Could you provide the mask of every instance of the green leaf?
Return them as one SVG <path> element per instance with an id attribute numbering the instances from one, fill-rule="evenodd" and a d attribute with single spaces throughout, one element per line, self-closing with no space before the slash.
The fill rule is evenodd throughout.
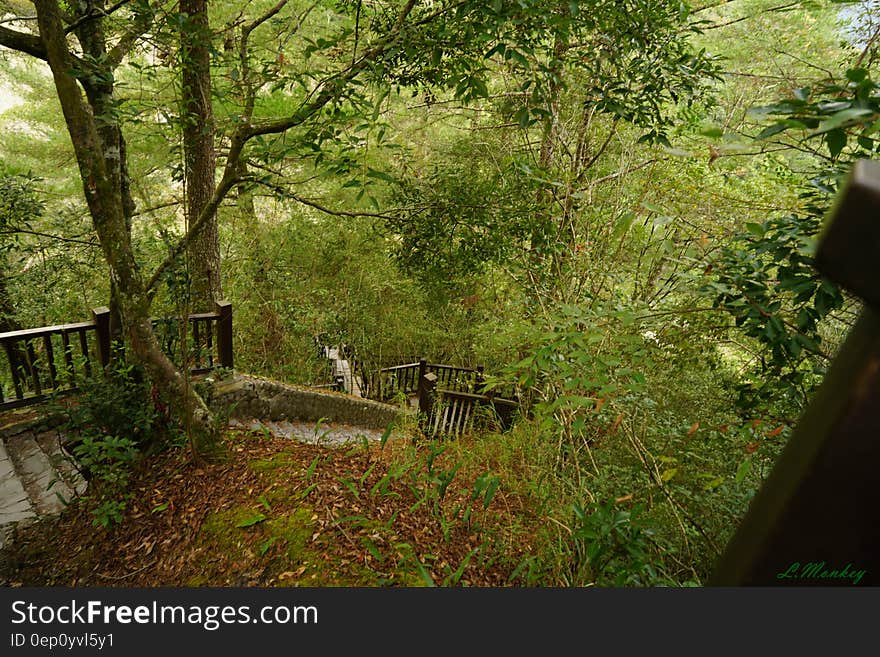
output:
<path id="1" fill-rule="evenodd" d="M 279 538 L 275 536 L 272 536 L 263 541 L 258 547 L 258 556 L 264 556 L 268 551 L 275 543 Z"/>
<path id="2" fill-rule="evenodd" d="M 664 483 L 669 481 L 676 476 L 677 472 L 678 472 L 678 468 L 671 468 L 664 471 L 661 475 L 661 479 Z"/>
<path id="3" fill-rule="evenodd" d="M 253 526 L 266 520 L 267 516 L 261 513 L 254 513 L 236 523 L 236 528 L 244 528 L 248 527 Z"/>
<path id="4" fill-rule="evenodd" d="M 380 449 L 384 449 L 385 446 L 392 433 L 393 429 L 393 423 L 390 423 L 385 429 L 380 439 Z"/>
<path id="5" fill-rule="evenodd" d="M 436 587 L 436 584 L 430 574 L 421 562 L 416 559 L 416 567 L 420 576 L 424 582 L 426 586 L 431 587 Z"/>
<path id="6" fill-rule="evenodd" d="M 632 212 L 625 212 L 618 220 L 615 225 L 613 231 L 613 235 L 615 239 L 619 239 L 628 231 L 635 219 L 635 214 Z"/>
<path id="7" fill-rule="evenodd" d="M 366 175 L 371 178 L 382 180 L 391 183 L 397 183 L 396 179 L 392 176 L 385 172 L 373 169 L 369 169 Z"/>
<path id="8" fill-rule="evenodd" d="M 749 473 L 751 466 L 751 459 L 746 459 L 741 462 L 736 471 L 735 480 L 737 484 L 741 483 Z"/>
<path id="9" fill-rule="evenodd" d="M 762 225 L 755 223 L 751 222 L 747 222 L 745 225 L 746 230 L 760 239 L 764 239 L 765 231 Z"/>
<path id="10" fill-rule="evenodd" d="M 724 483 L 724 478 L 719 476 L 712 479 L 705 484 L 704 485 L 704 490 L 709 491 L 713 490 L 718 487 Z"/>
<path id="11" fill-rule="evenodd" d="M 826 144 L 828 147 L 831 158 L 837 158 L 847 143 L 847 137 L 846 132 L 842 129 L 837 129 L 826 133 L 825 138 Z"/>
<path id="12" fill-rule="evenodd" d="M 386 99 L 390 92 L 390 87 L 383 90 L 376 102 L 373 111 L 372 120 L 375 122 L 381 112 L 381 109 L 385 99 Z"/>
<path id="13" fill-rule="evenodd" d="M 811 136 L 825 133 L 836 129 L 856 119 L 875 114 L 874 110 L 867 108 L 849 108 L 837 112 L 828 119 L 820 123 L 817 129 L 811 135 Z"/>
<path id="14" fill-rule="evenodd" d="M 489 505 L 490 505 L 495 493 L 499 487 L 500 481 L 498 477 L 492 477 L 488 482 L 483 498 L 483 510 L 487 509 Z"/>
<path id="15" fill-rule="evenodd" d="M 791 126 L 786 122 L 779 122 L 768 127 L 763 130 L 756 138 L 760 140 L 763 140 L 782 132 L 788 129 Z"/>
<path id="16" fill-rule="evenodd" d="M 868 72 L 865 68 L 856 68 L 855 69 L 851 69 L 846 72 L 846 78 L 852 82 L 859 83 L 866 79 Z"/>

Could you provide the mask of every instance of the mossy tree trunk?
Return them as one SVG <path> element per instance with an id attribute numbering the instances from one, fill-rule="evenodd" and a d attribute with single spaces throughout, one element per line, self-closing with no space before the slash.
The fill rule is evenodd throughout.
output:
<path id="1" fill-rule="evenodd" d="M 214 196 L 216 159 L 214 143 L 215 132 L 211 96 L 210 48 L 211 36 L 208 20 L 208 0 L 180 0 L 181 27 L 180 38 L 180 59 L 182 87 L 184 175 L 186 189 L 187 217 L 191 220 L 200 216 Z M 190 294 L 193 309 L 200 312 L 212 311 L 215 301 L 222 301 L 219 237 L 216 212 L 212 212 L 204 226 L 190 243 L 187 252 L 191 283 Z"/>
<path id="2" fill-rule="evenodd" d="M 55 0 L 39 0 L 35 3 L 41 39 L 73 146 L 88 207 L 110 274 L 125 338 L 136 360 L 143 365 L 151 379 L 169 399 L 179 416 L 189 418 L 200 448 L 215 439 L 214 420 L 202 399 L 192 391 L 181 374 L 163 353 L 152 329 L 149 313 L 150 300 L 132 249 L 129 221 L 132 213 L 124 179 L 124 153 L 118 121 L 107 100 L 112 99 L 112 71 L 108 58 L 91 60 L 85 96 L 72 72 L 77 69 L 68 45 L 59 7 Z"/>

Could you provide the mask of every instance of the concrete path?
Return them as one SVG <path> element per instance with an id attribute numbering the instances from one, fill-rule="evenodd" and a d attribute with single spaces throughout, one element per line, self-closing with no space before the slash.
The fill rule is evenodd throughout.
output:
<path id="1" fill-rule="evenodd" d="M 330 360 L 333 377 L 334 381 L 341 381 L 345 392 L 354 396 L 363 397 L 363 393 L 361 387 L 360 377 L 355 373 L 349 361 L 344 357 L 340 348 L 325 346 L 321 349 L 324 357 Z"/>
<path id="2" fill-rule="evenodd" d="M 275 436 L 293 439 L 304 443 L 335 446 L 351 443 L 362 443 L 364 439 L 372 442 L 381 440 L 383 432 L 378 430 L 335 424 L 328 425 L 312 423 L 283 421 L 273 421 L 252 419 L 248 420 L 242 420 L 232 419 L 229 426 L 247 429 L 258 432 L 267 431 Z"/>
<path id="3" fill-rule="evenodd" d="M 62 448 L 59 433 L 55 430 L 40 430 L 21 425 L 5 428 L 0 443 L 0 551 L 5 547 L 17 524 L 33 522 L 40 517 L 59 514 L 74 497 L 85 492 L 87 484 L 71 458 Z"/>

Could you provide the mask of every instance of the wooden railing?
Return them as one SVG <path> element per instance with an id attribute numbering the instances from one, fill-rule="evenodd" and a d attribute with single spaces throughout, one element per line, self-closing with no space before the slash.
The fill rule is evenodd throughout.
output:
<path id="1" fill-rule="evenodd" d="M 181 323 L 179 318 L 153 319 L 153 326 L 164 352 L 180 367 L 182 358 L 186 359 L 192 374 L 203 374 L 220 367 L 233 368 L 232 331 L 232 309 L 231 304 L 224 302 L 216 304 L 216 312 L 192 314 L 188 317 L 186 349 L 185 354 L 181 348 Z"/>
<path id="2" fill-rule="evenodd" d="M 399 393 L 406 395 L 417 394 L 423 377 L 427 374 L 436 374 L 437 389 L 475 393 L 482 380 L 483 366 L 473 368 L 431 363 L 424 359 L 415 362 L 381 369 L 368 379 L 367 396 L 380 401 L 392 400 Z"/>
<path id="3" fill-rule="evenodd" d="M 109 357 L 109 339 L 104 353 L 104 343 L 98 336 L 99 323 L 104 320 L 97 315 L 104 309 L 93 311 L 94 318 L 92 322 L 75 323 L 1 333 L 0 337 L 6 361 L 0 377 L 0 408 L 5 409 L 20 407 L 40 402 L 50 393 L 76 390 L 81 378 L 90 378 Z"/>
<path id="4" fill-rule="evenodd" d="M 509 429 L 512 425 L 516 413 L 521 409 L 518 401 L 496 397 L 491 394 L 487 395 L 451 390 L 445 390 L 438 387 L 439 377 L 434 373 L 429 372 L 421 380 L 418 392 L 418 400 L 421 424 L 425 434 L 432 437 L 447 436 L 457 437 L 470 432 L 478 425 L 482 430 L 489 427 L 502 431 Z"/>
<path id="5" fill-rule="evenodd" d="M 93 310 L 92 321 L 51 326 L 1 333 L 0 368 L 0 410 L 37 404 L 51 395 L 78 390 L 81 381 L 104 371 L 111 358 L 110 310 L 104 307 Z M 205 373 L 218 367 L 233 368 L 232 331 L 232 308 L 230 303 L 218 303 L 215 312 L 190 315 L 187 356 L 192 374 Z M 179 353 L 179 335 L 175 338 L 174 331 L 161 331 L 162 327 L 178 326 L 178 320 L 154 320 L 160 342 L 166 353 L 174 360 Z"/>

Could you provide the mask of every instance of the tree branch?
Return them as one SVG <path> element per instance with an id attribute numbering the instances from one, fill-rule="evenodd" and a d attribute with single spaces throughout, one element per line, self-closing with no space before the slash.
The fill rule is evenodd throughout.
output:
<path id="1" fill-rule="evenodd" d="M 227 194 L 239 181 L 239 177 L 237 173 L 237 164 L 247 139 L 240 130 L 232 138 L 222 178 L 218 184 L 211 199 L 202 209 L 198 217 L 190 223 L 189 229 L 177 244 L 170 251 L 163 262 L 156 269 L 147 283 L 145 289 L 148 298 L 152 299 L 156 292 L 156 288 L 161 278 L 167 270 L 171 268 L 203 228 L 207 225 Z"/>
<path id="2" fill-rule="evenodd" d="M 301 106 L 297 112 L 286 118 L 257 125 L 241 124 L 232 137 L 223 174 L 211 200 L 191 224 L 188 231 L 153 273 L 146 285 L 146 293 L 151 300 L 155 294 L 158 283 L 165 272 L 173 266 L 179 257 L 208 222 L 227 194 L 240 180 L 238 163 L 246 143 L 251 139 L 260 135 L 280 133 L 302 124 L 341 93 L 344 84 L 353 79 L 375 59 L 397 42 L 407 19 L 416 5 L 418 0 L 408 0 L 401 10 L 394 28 L 387 36 L 363 54 L 356 64 L 323 81 L 324 88 L 312 102 Z"/>
<path id="3" fill-rule="evenodd" d="M 802 3 L 799 1 L 790 2 L 765 9 L 757 12 L 753 14 L 734 19 L 721 23 L 714 24 L 703 28 L 705 31 L 722 28 L 748 20 L 765 13 L 779 12 L 796 7 Z"/>
<path id="4" fill-rule="evenodd" d="M 277 194 L 318 210 L 326 214 L 335 216 L 354 217 L 368 217 L 386 219 L 390 219 L 394 218 L 394 214 L 351 211 L 335 210 L 321 204 L 316 201 L 302 197 L 292 193 L 287 189 L 280 185 L 256 178 L 252 177 L 251 178 L 243 179 L 242 182 L 246 180 L 260 185 L 272 190 Z"/>
<path id="5" fill-rule="evenodd" d="M 117 68 L 121 63 L 123 59 L 130 51 L 135 42 L 144 34 L 149 30 L 153 22 L 155 15 L 153 11 L 144 11 L 136 15 L 131 28 L 123 34 L 112 49 L 107 53 L 107 60 L 111 70 Z M 107 12 L 108 14 L 129 0 L 122 0 Z"/>
<path id="6" fill-rule="evenodd" d="M 391 32 L 363 54 L 357 61 L 341 71 L 325 79 L 316 89 L 324 87 L 311 102 L 305 103 L 293 114 L 285 118 L 251 126 L 247 131 L 247 139 L 261 135 L 280 133 L 302 124 L 340 94 L 345 83 L 353 79 L 372 62 L 386 51 L 399 40 L 406 21 L 416 4 L 418 0 L 409 0 L 401 10 L 395 25 Z"/>
<path id="7" fill-rule="evenodd" d="M 6 230 L 0 231 L 0 235 L 9 235 L 24 234 L 47 238 L 62 242 L 84 245 L 91 247 L 100 246 L 92 241 L 87 241 L 74 238 L 69 238 L 53 234 L 24 229 L 16 229 L 14 230 Z"/>
<path id="8" fill-rule="evenodd" d="M 9 29 L 4 27 L 0 27 L 0 46 L 21 52 L 42 60 L 47 62 L 47 53 L 41 39 L 38 35 L 30 34 Z"/>
<path id="9" fill-rule="evenodd" d="M 65 34 L 69 34 L 88 21 L 108 16 L 129 2 L 131 0 L 121 0 L 107 10 L 100 9 L 93 11 L 91 11 L 81 16 L 68 25 L 65 29 Z"/>
<path id="10" fill-rule="evenodd" d="M 248 41 L 252 32 L 261 25 L 280 12 L 283 7 L 287 4 L 288 0 L 281 0 L 260 17 L 242 27 L 239 55 L 242 83 L 245 88 L 245 97 L 243 115 L 246 122 L 251 120 L 255 103 L 256 92 L 250 76 L 250 63 L 248 54 Z"/>

